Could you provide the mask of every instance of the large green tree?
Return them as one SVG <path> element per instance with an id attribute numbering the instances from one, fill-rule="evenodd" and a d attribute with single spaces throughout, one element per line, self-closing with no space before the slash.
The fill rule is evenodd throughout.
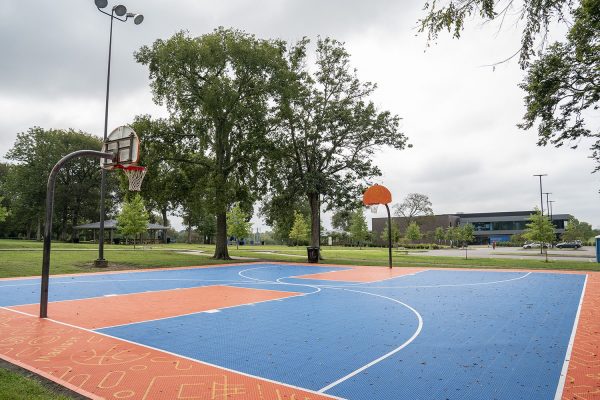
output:
<path id="1" fill-rule="evenodd" d="M 572 217 L 568 221 L 563 234 L 562 235 L 562 240 L 568 241 L 572 241 L 577 240 L 586 241 L 593 237 L 594 235 L 592 227 L 589 223 L 581 222 L 577 218 Z"/>
<path id="2" fill-rule="evenodd" d="M 540 245 L 541 252 L 545 244 L 552 243 L 555 238 L 555 230 L 554 226 L 550 221 L 548 217 L 542 214 L 536 206 L 535 213 L 530 216 L 529 221 L 523 234 L 524 238 L 533 242 L 541 244 Z M 546 250 L 546 263 L 548 260 L 548 255 Z"/>
<path id="3" fill-rule="evenodd" d="M 180 178 L 180 163 L 172 160 L 170 151 L 164 148 L 159 141 L 154 141 L 155 137 L 160 136 L 167 131 L 177 129 L 166 119 L 153 119 L 148 115 L 142 115 L 136 117 L 131 126 L 140 138 L 140 164 L 146 167 L 147 171 L 140 192 L 146 201 L 147 206 L 150 212 L 156 210 L 161 214 L 163 226 L 169 226 L 168 214 L 178 206 L 177 202 Z M 163 239 L 166 243 L 167 237 L 166 230 L 163 234 Z"/>
<path id="4" fill-rule="evenodd" d="M 44 215 L 47 179 L 52 168 L 62 157 L 76 150 L 99 150 L 101 146 L 101 139 L 80 131 L 68 130 L 46 130 L 35 126 L 26 132 L 19 133 L 13 146 L 5 157 L 14 162 L 7 175 L 4 190 L 11 205 L 11 209 L 15 222 L 20 224 L 19 229 L 29 237 L 32 230 L 37 230 L 39 239 Z M 72 227 L 83 221 L 97 220 L 99 207 L 100 171 L 97 158 L 77 158 L 65 164 L 58 176 L 55 195 L 55 220 L 53 224 L 54 232 L 64 239 L 72 232 Z M 112 210 L 115 199 L 115 187 L 116 177 L 109 173 L 107 196 L 107 210 Z"/>
<path id="5" fill-rule="evenodd" d="M 144 202 L 140 194 L 137 193 L 124 203 L 121 211 L 117 217 L 117 221 L 118 231 L 126 237 L 126 238 L 133 237 L 134 243 L 134 249 L 135 247 L 135 241 L 137 236 L 142 234 L 147 230 L 147 226 L 149 222 L 149 215 L 145 207 Z"/>
<path id="6" fill-rule="evenodd" d="M 401 203 L 394 205 L 394 209 L 395 215 L 407 218 L 408 224 L 409 224 L 418 216 L 428 216 L 433 215 L 432 203 L 427 195 L 418 193 L 409 193 Z"/>
<path id="7" fill-rule="evenodd" d="M 511 0 L 490 1 L 486 0 L 450 0 L 445 2 L 427 2 L 425 6 L 426 15 L 421 21 L 421 31 L 427 32 L 430 40 L 435 39 L 441 30 L 451 31 L 454 37 L 459 38 L 468 17 L 477 16 L 487 21 L 496 20 L 504 22 L 506 18 L 517 18 L 523 20 L 521 40 L 521 45 L 517 53 L 521 67 L 527 70 L 527 74 L 520 86 L 525 92 L 526 113 L 519 127 L 526 130 L 538 127 L 538 145 L 543 146 L 550 144 L 560 147 L 566 144 L 576 148 L 582 138 L 590 137 L 596 140 L 591 146 L 592 156 L 598 163 L 596 171 L 600 170 L 600 129 L 597 123 L 597 112 L 600 102 L 600 0 L 525 0 L 518 5 Z M 550 27 L 555 22 L 566 24 L 569 30 L 565 40 L 543 46 Z"/>
<path id="8" fill-rule="evenodd" d="M 4 199 L 1 195 L 0 197 L 0 222 L 4 222 L 6 220 L 8 213 L 8 212 L 7 208 L 2 205 Z"/>
<path id="9" fill-rule="evenodd" d="M 304 216 L 300 213 L 294 210 L 294 221 L 291 229 L 289 233 L 289 237 L 297 246 L 300 241 L 304 241 L 308 239 L 309 227 Z"/>
<path id="10" fill-rule="evenodd" d="M 269 129 L 269 121 L 271 77 L 280 65 L 283 43 L 258 39 L 241 31 L 220 28 L 209 34 L 194 38 L 181 31 L 167 40 L 156 40 L 152 46 L 144 46 L 135 55 L 138 62 L 148 66 L 154 98 L 157 103 L 166 105 L 172 117 L 180 122 L 182 129 L 167 132 L 156 139 L 178 156 L 180 160 L 205 166 L 209 172 L 208 183 L 204 188 L 210 195 L 209 205 L 216 218 L 216 245 L 214 257 L 220 259 L 229 259 L 227 248 L 226 213 L 229 206 L 238 201 L 249 201 L 257 187 L 258 169 L 263 155 L 266 135 Z"/>
<path id="11" fill-rule="evenodd" d="M 349 232 L 352 239 L 354 241 L 362 248 L 362 246 L 369 236 L 369 232 L 367 222 L 365 218 L 363 206 L 354 211 L 351 215 L 351 220 L 349 228 Z"/>
<path id="12" fill-rule="evenodd" d="M 422 234 L 419 225 L 414 221 L 413 221 L 406 227 L 405 237 L 413 243 L 421 239 L 423 235 Z"/>
<path id="13" fill-rule="evenodd" d="M 279 122 L 271 137 L 278 147 L 277 158 L 270 163 L 271 186 L 274 191 L 291 193 L 296 196 L 306 196 L 311 212 L 311 246 L 319 246 L 321 202 L 325 202 L 329 209 L 344 207 L 360 198 L 365 180 L 380 175 L 380 171 L 373 163 L 373 156 L 382 145 L 400 149 L 406 146 L 407 139 L 399 130 L 399 117 L 387 111 L 380 111 L 370 99 L 377 85 L 361 81 L 350 64 L 350 56 L 342 44 L 334 39 L 317 39 L 314 68 L 307 53 L 309 39 L 301 40 L 288 51 L 285 67 L 278 76 L 277 118 Z"/>
<path id="14" fill-rule="evenodd" d="M 236 241 L 236 247 L 239 248 L 240 240 L 246 238 L 250 236 L 252 232 L 252 225 L 249 221 L 249 215 L 241 208 L 239 203 L 236 203 L 227 214 L 227 229 L 229 234 L 235 237 Z"/>
<path id="15" fill-rule="evenodd" d="M 273 228 L 274 239 L 283 242 L 289 242 L 289 233 L 294 223 L 294 210 L 307 217 L 310 213 L 310 208 L 305 197 L 295 195 L 289 191 L 281 190 L 283 191 L 273 192 L 264 200 L 261 209 L 261 213 L 264 217 L 267 224 Z"/>

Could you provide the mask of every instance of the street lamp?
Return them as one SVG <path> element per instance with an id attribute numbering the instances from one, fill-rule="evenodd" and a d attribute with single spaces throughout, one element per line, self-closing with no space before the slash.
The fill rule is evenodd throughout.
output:
<path id="1" fill-rule="evenodd" d="M 544 212 L 543 201 L 542 178 L 543 176 L 547 176 L 547 174 L 535 174 L 532 176 L 536 176 L 539 177 L 540 195 L 540 204 L 541 208 L 540 208 L 542 216 L 543 216 Z"/>
<path id="2" fill-rule="evenodd" d="M 107 130 L 110 82 L 112 41 L 113 23 L 115 19 L 122 22 L 125 22 L 132 17 L 134 24 L 138 25 L 142 23 L 144 18 L 142 14 L 128 13 L 124 5 L 113 6 L 110 14 L 102 10 L 108 6 L 108 0 L 94 0 L 97 10 L 111 18 L 110 25 L 108 63 L 107 76 L 105 109 L 103 137 L 104 143 L 107 139 Z M 95 267 L 106 267 L 108 264 L 104 257 L 104 230 L 105 208 L 106 174 L 106 170 L 102 168 L 101 175 L 100 213 L 99 240 L 99 253 L 98 258 L 95 262 Z"/>
<path id="3" fill-rule="evenodd" d="M 540 195 L 540 204 L 541 208 L 540 209 L 542 217 L 544 215 L 543 198 L 542 182 L 542 178 L 543 176 L 547 176 L 547 174 L 536 174 L 532 175 L 535 176 L 539 177 Z M 540 243 L 540 254 L 543 254 L 543 250 L 544 244 L 542 243 Z"/>
<path id="4" fill-rule="evenodd" d="M 547 209 L 546 207 L 547 213 L 547 215 L 550 215 L 549 197 L 549 195 L 553 193 L 550 192 L 545 192 L 542 194 L 546 195 L 546 201 Z"/>

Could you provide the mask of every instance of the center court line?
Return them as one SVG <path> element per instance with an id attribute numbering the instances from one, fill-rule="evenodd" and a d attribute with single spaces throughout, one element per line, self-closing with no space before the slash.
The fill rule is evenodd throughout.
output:
<path id="1" fill-rule="evenodd" d="M 313 390 L 262 377 L 239 371 L 189 357 L 151 346 L 141 343 L 135 342 L 115 336 L 104 333 L 80 327 L 67 323 L 47 318 L 47 320 L 65 326 L 72 328 L 79 329 L 84 331 L 114 339 L 134 345 L 144 347 L 149 349 L 185 359 L 197 363 L 206 365 L 226 371 L 264 381 L 315 394 L 318 395 L 324 395 L 336 400 L 346 400 L 346 399 L 332 395 L 318 392 Z M 1 309 L 31 317 L 38 318 L 37 316 L 23 312 L 0 306 Z"/>
<path id="2" fill-rule="evenodd" d="M 420 333 L 423 327 L 423 319 L 419 312 L 407 304 L 393 298 L 372 293 L 349 289 L 343 289 L 341 290 L 365 294 L 386 299 L 395 302 L 404 306 L 413 312 L 418 317 L 418 325 L 417 329 L 409 339 L 401 345 L 395 349 L 374 360 L 345 376 L 318 390 L 319 393 L 323 393 L 328 390 L 353 377 L 361 372 L 382 361 L 403 349 L 416 339 L 416 338 Z"/>

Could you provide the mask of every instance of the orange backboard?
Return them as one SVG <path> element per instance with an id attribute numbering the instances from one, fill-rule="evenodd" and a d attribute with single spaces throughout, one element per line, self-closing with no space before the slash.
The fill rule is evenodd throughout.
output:
<path id="1" fill-rule="evenodd" d="M 375 184 L 367 189 L 363 194 L 363 205 L 368 206 L 379 204 L 388 204 L 392 202 L 392 198 L 391 193 L 387 188 L 381 185 Z"/>

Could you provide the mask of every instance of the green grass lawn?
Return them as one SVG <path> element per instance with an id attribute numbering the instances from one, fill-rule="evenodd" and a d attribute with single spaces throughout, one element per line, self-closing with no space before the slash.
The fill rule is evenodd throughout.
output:
<path id="1" fill-rule="evenodd" d="M 60 394 L 54 389 L 42 384 L 38 379 L 20 373 L 7 370 L 0 367 L 0 400 L 66 400 L 71 398 Z"/>
<path id="2" fill-rule="evenodd" d="M 143 246 L 107 245 L 105 249 L 105 258 L 111 263 L 110 270 L 170 267 L 221 264 L 223 260 L 213 260 L 211 256 L 215 246 L 177 243 L 176 244 Z M 406 266 L 480 268 L 558 269 L 569 270 L 585 270 L 600 271 L 600 264 L 574 261 L 567 258 L 555 261 L 529 260 L 498 258 L 475 258 L 472 251 L 467 261 L 462 256 L 462 252 L 457 251 L 458 257 L 447 257 L 423 255 L 410 255 L 394 250 L 394 266 Z M 0 277 L 36 276 L 40 274 L 42 257 L 42 243 L 34 241 L 0 240 Z M 97 244 L 77 244 L 56 242 L 52 244 L 51 274 L 60 274 L 94 272 L 100 272 L 104 269 L 93 268 L 93 262 L 97 257 Z M 387 249 L 375 248 L 323 247 L 322 251 L 323 263 L 345 265 L 364 265 L 387 266 Z M 306 262 L 306 247 L 270 246 L 241 246 L 239 250 L 232 245 L 229 250 L 230 255 L 249 259 L 225 261 L 229 262 L 262 261 Z M 183 254 L 185 250 L 201 251 L 201 254 Z"/>

